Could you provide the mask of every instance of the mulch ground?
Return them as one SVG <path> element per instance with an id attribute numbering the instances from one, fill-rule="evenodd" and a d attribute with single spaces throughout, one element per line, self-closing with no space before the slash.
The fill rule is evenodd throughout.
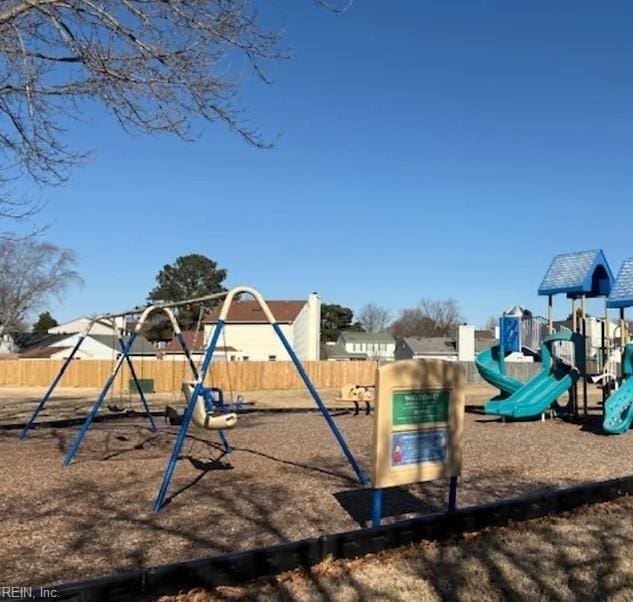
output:
<path id="1" fill-rule="evenodd" d="M 198 590 L 160 598 L 160 602 L 210 602 L 219 600 L 288 601 L 319 601 L 356 602 L 360 600 L 421 601 L 454 600 L 477 602 L 503 600 L 614 600 L 628 601 L 633 599 L 633 559 L 630 552 L 633 542 L 633 498 L 581 508 L 572 514 L 523 522 L 520 526 L 491 529 L 448 542 L 427 542 L 353 560 L 326 561 L 308 570 L 298 570 L 238 587 L 220 587 L 211 591 Z"/>
<path id="2" fill-rule="evenodd" d="M 91 429 L 74 463 L 66 469 L 60 464 L 77 428 L 36 430 L 27 442 L 18 442 L 15 431 L 0 432 L 1 524 L 2 555 L 0 585 L 27 585 L 67 581 L 302 538 L 366 525 L 369 520 L 371 493 L 358 487 L 351 470 L 321 416 L 313 414 L 258 414 L 242 416 L 236 429 L 229 433 L 235 452 L 225 457 L 212 433 L 192 429 L 171 485 L 172 501 L 159 515 L 150 512 L 173 442 L 175 427 L 163 428 L 159 434 L 150 433 L 142 420 L 122 420 L 97 424 Z M 584 427 L 559 421 L 503 424 L 486 416 L 467 415 L 465 462 L 458 500 L 460 505 L 470 505 L 533 491 L 630 474 L 633 433 L 609 438 Z M 386 521 L 445 508 L 448 484 L 439 482 L 388 491 L 385 498 Z M 341 415 L 337 420 L 361 464 L 369 470 L 372 418 Z"/>

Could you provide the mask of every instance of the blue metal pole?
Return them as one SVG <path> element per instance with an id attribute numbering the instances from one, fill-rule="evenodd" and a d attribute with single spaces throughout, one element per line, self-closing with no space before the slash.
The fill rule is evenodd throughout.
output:
<path id="1" fill-rule="evenodd" d="M 368 485 L 368 480 L 357 462 L 346 441 L 324 404 L 297 356 L 287 340 L 279 324 L 275 322 L 272 325 L 288 354 L 291 358 L 298 372 L 307 388 L 333 433 L 362 485 Z"/>
<path id="2" fill-rule="evenodd" d="M 457 489 L 458 483 L 458 476 L 450 477 L 449 488 L 448 512 L 455 512 L 456 508 Z"/>
<path id="3" fill-rule="evenodd" d="M 70 464 L 78 449 L 85 435 L 90 427 L 115 379 L 117 374 L 121 367 L 137 335 L 135 331 L 129 338 L 111 374 L 86 419 L 70 448 L 64 460 L 65 467 Z"/>
<path id="4" fill-rule="evenodd" d="M 383 491 L 380 487 L 373 490 L 372 518 L 372 527 L 378 527 L 381 525 L 382 505 Z"/>
<path id="5" fill-rule="evenodd" d="M 190 367 L 195 379 L 198 379 L 198 374 L 197 369 L 194 363 L 187 345 L 186 340 L 181 332 L 176 335 L 180 343 Z"/>
<path id="6" fill-rule="evenodd" d="M 29 430 L 33 425 L 37 417 L 51 396 L 54 390 L 62 378 L 66 370 L 85 338 L 85 336 L 80 336 L 77 342 L 66 360 L 63 364 L 46 393 L 29 419 L 20 433 L 19 438 L 22 440 L 26 438 Z"/>
<path id="7" fill-rule="evenodd" d="M 162 508 L 178 458 L 187 433 L 197 398 L 202 392 L 203 383 L 214 353 L 221 332 L 224 325 L 223 321 L 219 320 L 216 324 L 216 327 L 206 351 L 198 378 L 186 409 L 180 429 L 173 448 L 172 453 L 167 466 L 160 489 L 154 504 L 153 511 L 158 512 Z"/>
<path id="8" fill-rule="evenodd" d="M 198 380 L 198 372 L 194 362 L 191 356 L 190 351 L 187 344 L 183 334 L 181 332 L 177 334 L 177 337 L 185 354 L 193 374 L 194 379 Z M 219 430 L 219 437 L 224 448 L 226 453 L 231 453 L 232 449 L 229 444 L 226 436 L 223 430 Z M 223 401 L 220 407 L 224 407 Z"/>
<path id="9" fill-rule="evenodd" d="M 139 382 L 132 362 L 130 356 L 126 354 L 125 356 L 130 370 L 130 372 L 142 402 L 145 411 L 149 419 L 152 431 L 157 433 L 158 428 L 152 415 L 141 386 Z M 122 338 L 119 336 L 119 343 L 123 353 L 125 353 L 125 344 Z"/>

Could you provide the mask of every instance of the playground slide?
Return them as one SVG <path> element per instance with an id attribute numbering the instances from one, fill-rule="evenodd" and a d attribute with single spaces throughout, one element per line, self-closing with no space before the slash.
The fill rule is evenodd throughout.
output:
<path id="1" fill-rule="evenodd" d="M 620 388 L 607 399 L 604 408 L 603 428 L 607 433 L 616 434 L 621 434 L 627 431 L 630 427 L 633 420 L 633 345 L 627 345 L 624 352 L 622 362 L 624 381 Z"/>
<path id="2" fill-rule="evenodd" d="M 627 431 L 630 427 L 633 420 L 633 378 L 628 378 L 617 391 L 608 398 L 605 404 L 605 413 L 603 423 L 603 427 L 606 432 L 613 434 L 621 434 Z"/>
<path id="3" fill-rule="evenodd" d="M 488 402 L 485 406 L 485 413 L 494 414 L 514 418 L 526 418 L 538 416 L 550 408 L 556 400 L 573 386 L 577 379 L 577 372 L 565 367 L 552 372 L 543 371 L 526 384 L 518 391 L 505 400 Z"/>
<path id="4" fill-rule="evenodd" d="M 499 346 L 495 346 L 482 351 L 476 356 L 475 361 L 478 371 L 484 380 L 497 388 L 501 391 L 501 397 L 507 397 L 520 389 L 524 383 L 501 373 L 499 358 L 500 350 Z"/>
<path id="5" fill-rule="evenodd" d="M 551 335 L 545 339 L 541 347 L 541 354 L 543 367 L 539 374 L 510 395 L 507 399 L 492 400 L 485 404 L 484 409 L 486 413 L 513 418 L 528 418 L 537 416 L 549 409 L 556 400 L 574 385 L 578 378 L 579 372 L 568 365 L 554 359 L 552 350 L 554 343 L 564 341 L 572 342 L 575 349 L 574 356 L 579 366 L 584 366 L 584 350 L 581 336 L 571 332 L 563 332 Z"/>

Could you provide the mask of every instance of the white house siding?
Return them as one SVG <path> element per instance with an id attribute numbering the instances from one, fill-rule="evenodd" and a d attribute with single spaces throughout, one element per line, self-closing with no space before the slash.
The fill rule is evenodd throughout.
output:
<path id="1" fill-rule="evenodd" d="M 359 342 L 345 342 L 345 351 L 350 354 L 357 353 L 367 354 L 368 359 L 383 360 L 393 360 L 396 346 L 395 343 L 383 343 L 373 342 L 369 343 Z"/>
<path id="2" fill-rule="evenodd" d="M 237 359 L 247 356 L 249 361 L 269 361 L 273 355 L 276 361 L 289 361 L 290 359 L 277 335 L 270 324 L 266 323 L 258 324 L 249 323 L 239 324 L 225 324 L 223 335 L 221 333 L 218 345 L 236 348 Z M 281 330 L 295 349 L 291 324 L 281 324 Z M 205 335 L 205 344 L 208 342 L 216 324 L 206 324 L 204 329 Z"/>
<path id="3" fill-rule="evenodd" d="M 83 342 L 75 357 L 79 359 L 116 359 L 118 354 L 111 348 L 90 337 L 86 337 Z M 51 347 L 61 347 L 66 348 L 57 353 L 52 354 L 50 359 L 66 359 L 79 338 L 79 334 L 75 334 L 54 343 Z"/>

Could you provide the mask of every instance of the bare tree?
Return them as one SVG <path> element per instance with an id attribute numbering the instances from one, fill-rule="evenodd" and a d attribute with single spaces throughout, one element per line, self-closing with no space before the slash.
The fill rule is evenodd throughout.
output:
<path id="1" fill-rule="evenodd" d="M 421 300 L 417 307 L 402 310 L 397 320 L 393 323 L 391 330 L 394 337 L 399 338 L 412 336 L 425 337 L 437 337 L 454 335 L 458 325 L 463 322 L 458 302 L 454 299 L 437 300 L 425 299 Z"/>
<path id="2" fill-rule="evenodd" d="M 492 334 L 494 335 L 496 327 L 498 323 L 498 319 L 496 316 L 492 315 L 493 316 L 489 316 L 484 325 L 484 329 L 488 331 Z"/>
<path id="3" fill-rule="evenodd" d="M 99 102 L 113 114 L 124 129 L 152 133 L 165 132 L 190 139 L 195 118 L 222 122 L 249 143 L 258 147 L 270 145 L 241 115 L 235 96 L 248 69 L 266 83 L 265 64 L 270 60 L 286 57 L 287 53 L 281 46 L 281 33 L 264 28 L 255 9 L 255 0 L 3 0 L 0 4 L 0 183 L 25 175 L 42 184 L 59 184 L 67 178 L 70 168 L 85 158 L 85 153 L 69 147 L 64 142 L 64 120 L 80 115 L 81 101 Z M 20 217 L 32 210 L 32 206 L 5 195 L 0 210 L 0 216 Z M 317 3 L 336 9 L 323 1 Z"/>
<path id="4" fill-rule="evenodd" d="M 18 328 L 32 311 L 39 309 L 52 297 L 62 299 L 70 285 L 82 282 L 75 268 L 76 260 L 73 252 L 59 248 L 51 243 L 38 241 L 32 238 L 14 240 L 0 240 L 0 337 L 9 330 Z"/>
<path id="5" fill-rule="evenodd" d="M 374 303 L 368 303 L 362 307 L 357 315 L 358 320 L 366 332 L 383 332 L 388 328 L 391 317 L 391 312 L 386 308 Z"/>

